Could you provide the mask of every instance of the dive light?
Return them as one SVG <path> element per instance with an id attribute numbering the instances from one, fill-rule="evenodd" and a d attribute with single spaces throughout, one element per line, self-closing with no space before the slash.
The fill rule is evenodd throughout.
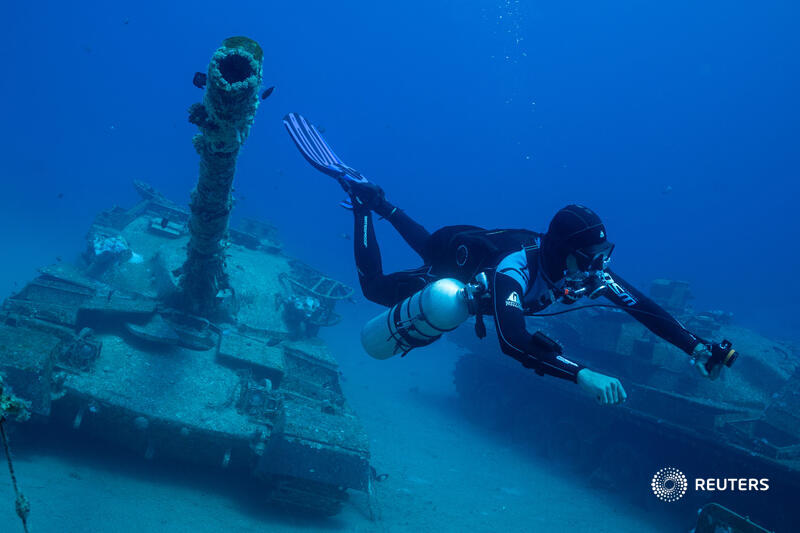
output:
<path id="1" fill-rule="evenodd" d="M 712 354 L 704 366 L 710 374 L 714 368 L 719 365 L 723 365 L 727 367 L 731 367 L 738 357 L 738 353 L 732 348 L 732 344 L 729 340 L 724 340 L 717 344 L 707 344 Z"/>

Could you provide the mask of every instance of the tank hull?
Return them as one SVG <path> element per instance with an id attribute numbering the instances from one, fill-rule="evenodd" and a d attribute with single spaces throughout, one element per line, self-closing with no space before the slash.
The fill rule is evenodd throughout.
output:
<path id="1" fill-rule="evenodd" d="M 332 316 L 335 299 L 351 294 L 342 288 L 313 296 L 301 291 L 309 277 L 328 278 L 282 253 L 273 233 L 256 231 L 267 226 L 250 224 L 248 232 L 232 231 L 226 250 L 229 276 L 236 293 L 226 301 L 232 318 L 221 323 L 179 311 L 168 305 L 179 288 L 178 270 L 186 255 L 188 212 L 141 183 L 142 202 L 127 210 L 116 208 L 100 214 L 91 229 L 86 252 L 75 265 L 63 263 L 41 269 L 39 276 L 4 302 L 0 322 L 0 371 L 16 395 L 30 402 L 35 419 L 139 453 L 146 458 L 191 463 L 208 468 L 231 470 L 263 480 L 264 500 L 319 513 L 336 514 L 349 489 L 367 491 L 369 484 L 369 455 L 367 439 L 359 421 L 342 394 L 337 364 L 324 342 L 312 334 L 324 321 L 320 313 Z M 299 317 L 315 324 L 316 328 L 298 327 L 298 315 L 286 312 L 287 303 L 299 298 L 318 298 L 314 315 Z"/>

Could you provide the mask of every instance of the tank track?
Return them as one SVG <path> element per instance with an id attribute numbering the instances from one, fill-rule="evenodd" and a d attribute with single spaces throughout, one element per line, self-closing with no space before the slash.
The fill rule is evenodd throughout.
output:
<path id="1" fill-rule="evenodd" d="M 339 513 L 344 503 L 348 498 L 348 494 L 344 488 L 307 480 L 282 476 L 275 476 L 270 481 L 268 497 L 269 502 L 277 506 L 292 511 L 321 516 L 333 516 Z"/>

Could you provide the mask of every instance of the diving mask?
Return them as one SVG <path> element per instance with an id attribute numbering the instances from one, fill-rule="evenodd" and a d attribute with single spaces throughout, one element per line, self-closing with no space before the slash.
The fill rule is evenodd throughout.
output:
<path id="1" fill-rule="evenodd" d="M 578 269 L 586 273 L 590 273 L 594 271 L 600 271 L 605 269 L 610 261 L 611 255 L 614 249 L 614 244 L 607 241 L 591 246 L 573 251 L 572 254 L 576 258 Z"/>
<path id="2" fill-rule="evenodd" d="M 606 241 L 597 244 L 573 251 L 572 255 L 575 259 L 576 264 L 564 273 L 564 285 L 559 299 L 564 303 L 570 304 L 585 296 L 594 299 L 601 295 L 606 287 L 605 271 L 610 261 L 610 257 L 615 244 Z"/>

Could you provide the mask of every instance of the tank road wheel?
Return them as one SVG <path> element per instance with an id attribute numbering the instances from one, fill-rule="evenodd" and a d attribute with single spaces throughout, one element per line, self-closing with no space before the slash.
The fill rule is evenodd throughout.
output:
<path id="1" fill-rule="evenodd" d="M 282 476 L 276 476 L 270 481 L 268 496 L 269 502 L 290 511 L 321 516 L 334 516 L 340 512 L 343 504 L 348 498 L 346 489 L 318 482 Z"/>

